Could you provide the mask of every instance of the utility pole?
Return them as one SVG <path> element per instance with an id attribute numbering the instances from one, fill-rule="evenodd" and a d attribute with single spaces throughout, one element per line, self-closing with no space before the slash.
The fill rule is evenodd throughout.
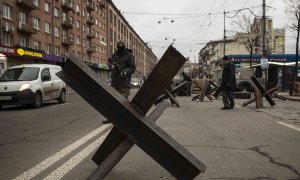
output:
<path id="1" fill-rule="evenodd" d="M 263 8 L 262 24 L 262 57 L 265 58 L 266 58 L 266 44 L 265 46 L 266 42 L 266 3 L 265 1 L 267 0 L 263 0 L 262 8 Z M 268 71 L 269 70 L 265 69 L 265 86 L 266 90 L 268 86 Z"/>
<path id="2" fill-rule="evenodd" d="M 262 47 L 263 45 L 262 49 L 263 53 L 262 51 L 263 57 L 266 57 L 266 49 L 265 44 L 266 28 L 266 14 L 265 9 L 266 7 L 265 0 L 263 0 L 263 6 L 262 4 L 263 8 L 262 24 Z"/>
<path id="3" fill-rule="evenodd" d="M 3 29 L 4 28 L 0 27 L 0 45 L 2 45 L 3 41 Z M 3 17 L 2 12 L 2 4 L 0 4 L 0 23 L 1 27 L 3 22 L 2 21 L 2 15 Z"/>
<path id="4" fill-rule="evenodd" d="M 223 42 L 224 40 L 223 44 L 224 42 L 223 46 L 224 46 L 223 52 L 223 56 L 225 56 L 226 52 L 226 41 L 225 43 L 226 39 L 226 35 L 225 22 L 225 13 L 226 13 L 224 9 L 224 35 Z"/>

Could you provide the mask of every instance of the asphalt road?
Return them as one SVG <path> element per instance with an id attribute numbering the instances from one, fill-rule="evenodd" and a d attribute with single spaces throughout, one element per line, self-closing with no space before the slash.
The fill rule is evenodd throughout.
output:
<path id="1" fill-rule="evenodd" d="M 283 179 L 300 179 L 300 127 L 286 119 L 261 111 L 250 108 L 237 107 L 233 110 L 221 111 L 222 103 L 218 100 L 201 102 L 197 101 L 192 102 L 190 97 L 176 97 L 182 107 L 168 107 L 156 123 L 208 167 L 204 174 L 197 175 L 196 179 L 228 179 L 232 180 L 249 179 Z M 54 101 L 48 102 L 38 109 L 33 109 L 25 107 L 10 107 L 0 111 L 0 179 L 80 179 L 85 179 L 96 169 L 96 165 L 91 161 L 91 157 L 112 126 L 102 124 L 103 117 L 78 96 L 74 94 L 69 96 L 66 104 L 61 105 Z M 135 145 L 129 152 L 112 170 L 105 179 L 111 180 L 120 179 L 124 180 L 157 179 L 174 179 L 171 175 Z"/>

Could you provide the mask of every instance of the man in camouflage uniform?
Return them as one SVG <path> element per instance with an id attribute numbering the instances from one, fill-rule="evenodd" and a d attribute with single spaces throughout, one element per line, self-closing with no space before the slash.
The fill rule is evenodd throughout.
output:
<path id="1" fill-rule="evenodd" d="M 132 53 L 132 50 L 126 48 L 124 42 L 120 41 L 118 42 L 117 43 L 117 49 L 116 51 L 108 61 L 108 66 L 112 72 L 111 73 L 111 85 L 127 99 L 130 94 L 131 80 L 131 76 L 135 71 L 136 70 L 135 59 Z M 104 123 L 110 122 L 108 121 L 104 121 Z"/>

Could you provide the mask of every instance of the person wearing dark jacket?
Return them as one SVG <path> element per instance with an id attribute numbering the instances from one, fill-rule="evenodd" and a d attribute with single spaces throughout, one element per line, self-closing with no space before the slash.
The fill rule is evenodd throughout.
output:
<path id="1" fill-rule="evenodd" d="M 181 82 L 187 81 L 187 86 L 186 84 L 187 90 L 187 96 L 191 96 L 191 90 L 192 80 L 189 76 L 184 73 L 186 72 L 182 72 L 183 81 Z"/>
<path id="2" fill-rule="evenodd" d="M 230 109 L 233 109 L 235 104 L 234 101 L 234 92 L 236 89 L 236 84 L 235 69 L 235 65 L 230 62 L 229 61 L 228 56 L 224 56 L 223 59 L 224 64 L 223 67 L 222 77 L 221 86 L 223 100 L 224 108 L 223 106 L 222 110 Z"/>
<path id="3" fill-rule="evenodd" d="M 108 61 L 108 67 L 112 70 L 111 75 L 111 86 L 113 87 L 119 92 L 127 99 L 130 94 L 131 80 L 131 76 L 135 71 L 136 70 L 135 59 L 133 55 L 131 50 L 126 48 L 124 43 L 122 41 L 118 41 L 120 42 L 117 42 L 117 49 L 116 51 Z"/>
<path id="4" fill-rule="evenodd" d="M 135 71 L 136 70 L 135 59 L 133 55 L 132 54 L 132 50 L 126 48 L 124 43 L 122 41 L 118 41 L 120 42 L 117 42 L 117 49 L 116 51 L 108 61 L 108 66 L 111 71 L 111 86 L 115 88 L 118 92 L 128 99 L 128 98 L 130 94 L 131 80 L 131 76 Z M 112 123 L 108 120 L 104 120 L 103 123 Z"/>

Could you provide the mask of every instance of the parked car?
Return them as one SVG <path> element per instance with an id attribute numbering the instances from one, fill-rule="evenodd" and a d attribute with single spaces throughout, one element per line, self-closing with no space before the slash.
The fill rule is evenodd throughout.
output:
<path id="1" fill-rule="evenodd" d="M 140 88 L 142 84 L 142 81 L 140 79 L 136 78 L 131 78 L 131 87 L 136 88 Z"/>
<path id="2" fill-rule="evenodd" d="M 66 99 L 66 86 L 64 82 L 55 74 L 61 70 L 60 66 L 45 64 L 26 64 L 28 65 L 23 65 L 12 67 L 6 70 L 4 74 L 0 78 L 0 109 L 5 105 L 32 105 L 35 109 L 41 106 L 43 101 L 52 100 L 58 100 L 59 103 L 65 103 Z"/>

